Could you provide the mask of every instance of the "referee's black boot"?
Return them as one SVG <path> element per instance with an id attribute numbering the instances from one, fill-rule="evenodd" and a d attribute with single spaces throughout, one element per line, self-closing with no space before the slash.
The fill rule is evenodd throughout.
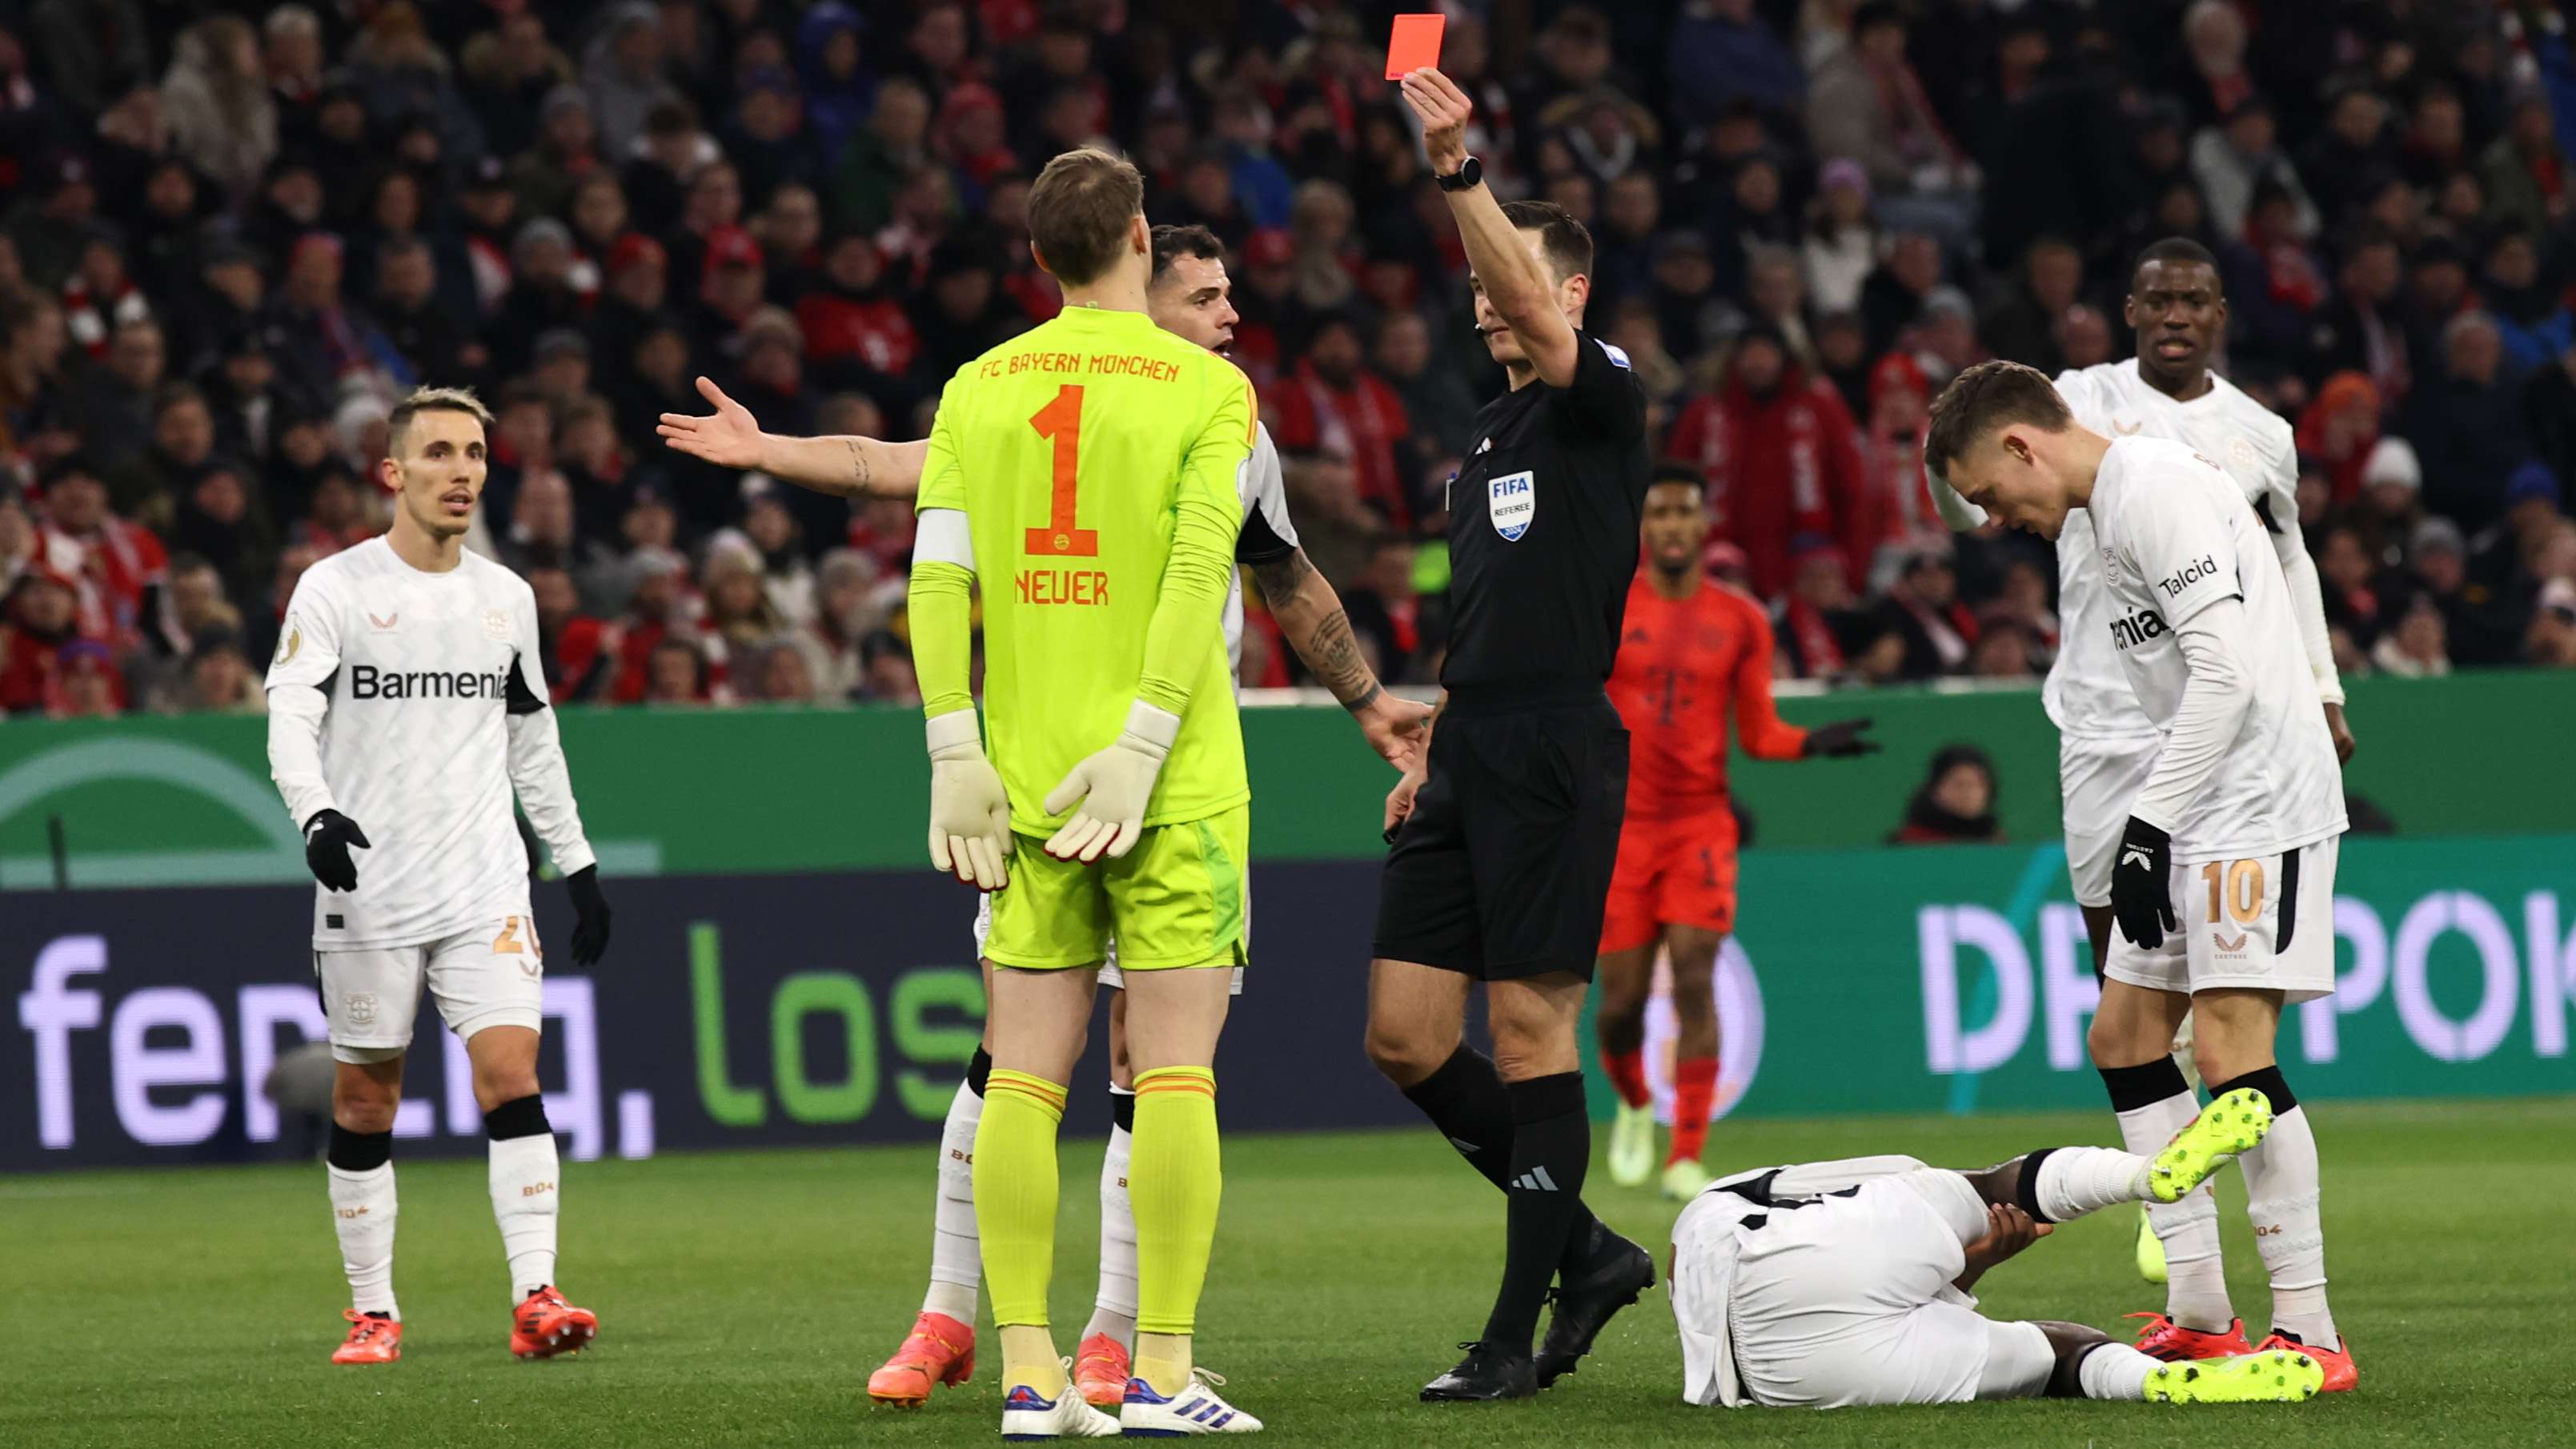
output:
<path id="1" fill-rule="evenodd" d="M 1590 1351 L 1599 1332 L 1619 1310 L 1636 1302 L 1641 1293 L 1657 1283 L 1651 1255 L 1638 1245 L 1602 1228 L 1605 1250 L 1580 1277 L 1563 1281 L 1551 1292 L 1556 1306 L 1535 1359 L 1535 1378 L 1539 1388 L 1551 1387 L 1561 1376 L 1574 1372 L 1580 1359 Z"/>
<path id="2" fill-rule="evenodd" d="M 1459 1345 L 1468 1351 L 1465 1358 L 1454 1368 L 1434 1379 L 1421 1390 L 1420 1397 L 1425 1402 L 1497 1401 L 1533 1396 L 1539 1390 L 1532 1357 L 1526 1352 L 1514 1350 L 1507 1345 L 1478 1341 Z"/>

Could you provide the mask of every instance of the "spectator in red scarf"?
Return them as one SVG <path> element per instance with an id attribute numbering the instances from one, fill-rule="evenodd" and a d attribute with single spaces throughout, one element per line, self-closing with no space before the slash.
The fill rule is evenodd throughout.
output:
<path id="1" fill-rule="evenodd" d="M 805 338 L 807 359 L 828 373 L 854 370 L 890 382 L 911 372 L 919 354 L 919 340 L 905 308 L 885 284 L 883 259 L 870 236 L 848 231 L 830 242 L 825 252 L 822 285 L 797 302 L 796 318 Z"/>
<path id="2" fill-rule="evenodd" d="M 1893 228 L 1931 230 L 1954 256 L 1967 251 L 1977 180 L 1972 163 L 1943 127 L 1906 55 L 1907 25 L 1904 10 L 1883 0 L 1869 0 L 1852 10 L 1848 46 L 1816 68 L 1807 99 L 1809 133 L 1819 160 L 1854 159 L 1864 166 L 1877 193 L 1880 218 Z"/>
<path id="3" fill-rule="evenodd" d="M 148 530 L 110 511 L 106 486 L 84 460 L 74 457 L 55 464 L 45 486 L 45 515 L 38 542 L 38 567 L 74 590 L 78 633 L 125 646 L 139 641 L 146 595 L 165 581 L 168 560 L 162 540 Z"/>
<path id="4" fill-rule="evenodd" d="M 1848 561 L 1855 576 L 1867 577 L 1881 549 L 1945 535 L 1947 529 L 1933 509 L 1922 469 L 1921 450 L 1931 390 L 1921 367 L 1906 353 L 1889 353 L 1869 370 L 1869 421 L 1860 438 L 1863 486 L 1858 490 L 1847 539 Z"/>
<path id="5" fill-rule="evenodd" d="M 2331 481 L 2334 499 L 2339 503 L 2349 503 L 2358 495 L 2378 437 L 2382 404 L 2378 389 L 2360 372 L 2339 372 L 2327 378 L 2298 420 L 2295 439 L 2300 452 L 2322 462 Z"/>
<path id="6" fill-rule="evenodd" d="M 2226 116 L 2256 89 L 2245 63 L 2249 39 L 2243 14 L 2231 0 L 2198 0 L 2185 12 L 2182 27 L 2187 67 L 2177 88 L 2191 108 L 2196 124 L 2210 124 Z"/>
<path id="7" fill-rule="evenodd" d="M 695 597 L 689 592 L 685 561 L 669 551 L 639 549 L 635 563 L 635 588 L 626 613 L 602 644 L 617 656 L 609 698 L 619 704 L 643 701 L 662 671 L 654 657 L 664 644 L 682 642 L 674 635 L 687 629 Z M 696 697 L 704 698 L 704 662 L 692 647 L 688 649 Z"/>
<path id="8" fill-rule="evenodd" d="M 1838 679 L 1847 669 L 1843 639 L 1853 619 L 1856 602 L 1843 552 L 1823 538 L 1810 538 L 1794 555 L 1791 587 L 1779 614 L 1775 631 L 1782 657 L 1794 677 L 1819 680 Z"/>
<path id="9" fill-rule="evenodd" d="M 1778 331 L 1757 325 L 1740 334 L 1725 387 L 1690 404 L 1667 439 L 1666 456 L 1698 466 L 1706 476 L 1715 533 L 1746 549 L 1757 595 L 1775 598 L 1790 580 L 1793 539 L 1806 534 L 1838 541 L 1849 555 L 1858 502 L 1866 486 L 1854 422 L 1834 388 L 1792 364 Z"/>
<path id="10" fill-rule="evenodd" d="M 84 637 L 70 641 L 57 652 L 57 664 L 44 702 L 49 718 L 113 718 L 125 709 L 127 702 L 125 681 L 107 645 Z"/>
<path id="11" fill-rule="evenodd" d="M 1981 632 L 1975 615 L 1958 596 L 1955 574 L 1945 545 L 1919 549 L 1906 559 L 1896 579 L 1889 584 L 1883 609 L 1903 638 L 1904 654 L 1900 678 L 1921 680 L 1962 671 Z"/>
<path id="12" fill-rule="evenodd" d="M 2322 267 L 2299 230 L 2297 201 L 2287 189 L 2268 179 L 2256 185 L 2242 235 L 2219 250 L 2226 293 L 2240 339 L 2238 353 L 2282 365 L 2294 362 L 2308 332 L 2309 318 L 2326 299 L 2327 289 Z"/>
<path id="13" fill-rule="evenodd" d="M 41 571 L 22 574 L 0 614 L 0 713 L 23 714 L 46 708 L 60 670 L 62 649 L 79 638 L 76 602 L 72 590 L 59 579 Z"/>
<path id="14" fill-rule="evenodd" d="M 129 274 L 123 255 L 112 238 L 94 233 L 80 251 L 78 265 L 64 285 L 62 299 L 64 322 L 71 341 L 94 359 L 108 358 L 111 335 L 129 324 L 148 322 L 154 317 L 151 303 Z"/>
<path id="15" fill-rule="evenodd" d="M 1397 444 L 1411 429 L 1404 405 L 1392 387 L 1363 366 L 1364 355 L 1358 325 L 1347 315 L 1336 314 L 1321 320 L 1294 375 L 1274 390 L 1277 414 L 1274 438 L 1282 452 L 1301 455 L 1324 454 L 1350 463 L 1361 497 L 1400 530 L 1410 529 L 1419 514 L 1400 466 Z"/>
<path id="16" fill-rule="evenodd" d="M 932 137 L 935 149 L 957 173 L 960 193 L 969 207 L 979 206 L 985 189 L 1002 173 L 1020 168 L 1019 156 L 1006 144 L 1006 121 L 999 92 L 977 81 L 952 88 L 941 104 Z"/>

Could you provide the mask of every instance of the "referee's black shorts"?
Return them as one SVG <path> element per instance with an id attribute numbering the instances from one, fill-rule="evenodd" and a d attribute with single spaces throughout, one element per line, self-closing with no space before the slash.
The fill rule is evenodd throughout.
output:
<path id="1" fill-rule="evenodd" d="M 1549 695 L 1453 690 L 1433 736 L 1427 777 L 1383 867 L 1373 955 L 1457 971 L 1479 980 L 1515 979 L 1562 971 L 1592 974 L 1623 821 L 1630 736 L 1598 685 Z"/>

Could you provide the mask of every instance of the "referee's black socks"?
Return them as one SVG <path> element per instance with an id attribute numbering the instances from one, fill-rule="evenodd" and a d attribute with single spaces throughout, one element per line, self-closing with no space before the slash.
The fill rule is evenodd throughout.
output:
<path id="1" fill-rule="evenodd" d="M 1490 1059 L 1463 1043 L 1441 1067 L 1404 1092 L 1461 1155 L 1494 1186 L 1509 1192 L 1511 1182 L 1529 1167 L 1516 1164 L 1515 1100 L 1524 1084 L 1507 1088 Z M 1579 1277 L 1593 1263 L 1597 1239 L 1611 1240 L 1580 1201 L 1571 1188 L 1564 1194 L 1574 1211 L 1557 1266 L 1568 1279 Z M 1588 1159 L 1588 1126 L 1575 1151 L 1578 1162 Z M 1563 1079 L 1575 1082 L 1576 1112 L 1581 1113 L 1580 1074 L 1569 1074 Z"/>
<path id="2" fill-rule="evenodd" d="M 1547 1290 L 1577 1232 L 1590 1216 L 1579 1198 L 1589 1158 L 1590 1128 L 1579 1070 L 1510 1083 L 1507 1089 L 1514 1131 L 1507 1196 L 1507 1252 L 1502 1284 L 1483 1339 L 1522 1352 L 1532 1343 Z"/>

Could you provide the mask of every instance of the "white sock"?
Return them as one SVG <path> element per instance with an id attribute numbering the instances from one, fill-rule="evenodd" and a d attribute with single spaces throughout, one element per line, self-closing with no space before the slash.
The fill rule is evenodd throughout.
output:
<path id="1" fill-rule="evenodd" d="M 2142 1401 L 2148 1376 L 2159 1365 L 2159 1361 L 2126 1344 L 2106 1343 L 2088 1352 L 2079 1364 L 2079 1384 L 2085 1397 L 2099 1400 Z"/>
<path id="2" fill-rule="evenodd" d="M 1132 1149 L 1131 1132 L 1113 1123 L 1100 1180 L 1101 1216 L 1098 1287 L 1095 1310 L 1082 1336 L 1105 1334 L 1132 1349 L 1139 1303 L 1137 1234 L 1128 1185 L 1128 1172 Z M 1111 1087 L 1113 1098 L 1133 1098 L 1133 1092 Z"/>
<path id="3" fill-rule="evenodd" d="M 941 1314 L 971 1326 L 975 1323 L 980 1276 L 980 1246 L 974 1209 L 972 1151 L 984 1103 L 968 1081 L 960 1083 L 945 1120 L 940 1147 L 931 1276 L 922 1311 Z"/>
<path id="4" fill-rule="evenodd" d="M 2165 1250 L 2168 1274 L 2168 1316 L 2180 1325 L 2208 1332 L 2224 1332 L 2235 1318 L 2226 1289 L 2213 1188 L 2206 1183 L 2176 1204 L 2146 1203 L 2150 1224 Z M 2150 1159 L 2199 1114 L 2198 1100 L 2187 1091 L 2117 1116 L 2125 1146 L 2131 1154 Z"/>
<path id="5" fill-rule="evenodd" d="M 345 1272 L 351 1288 L 352 1307 L 361 1312 L 382 1312 L 397 1321 L 401 1320 L 392 1286 L 392 1265 L 398 1208 L 394 1170 L 389 1162 L 360 1172 L 328 1167 L 329 1192 Z"/>
<path id="6" fill-rule="evenodd" d="M 552 1132 L 489 1141 L 489 1188 L 512 1282 L 512 1302 L 524 1300 L 533 1290 L 556 1282 L 557 1232 L 561 1192 L 557 1146 Z"/>
<path id="7" fill-rule="evenodd" d="M 2152 1160 L 2129 1152 L 2089 1147 L 2060 1147 L 2052 1150 L 2041 1160 L 2033 1196 L 2051 1222 L 2064 1222 L 2121 1203 L 2145 1200 Z"/>
<path id="8" fill-rule="evenodd" d="M 2264 1141 L 2239 1159 L 2249 1195 L 2248 1214 L 2256 1228 L 2258 1249 L 2267 1269 L 2273 1296 L 2272 1327 L 2295 1334 L 2306 1344 L 2333 1349 L 2339 1339 L 2327 1301 L 2325 1260 L 2320 1210 L 2321 1187 L 2318 1154 L 2311 1126 L 2302 1108 L 2295 1105 L 2287 1113 L 2276 1116 Z"/>

